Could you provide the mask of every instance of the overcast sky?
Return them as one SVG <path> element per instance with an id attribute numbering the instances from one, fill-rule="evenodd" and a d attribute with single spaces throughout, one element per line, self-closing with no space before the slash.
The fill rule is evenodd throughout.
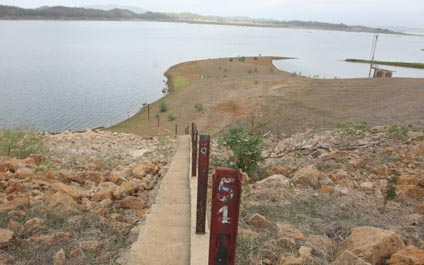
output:
<path id="1" fill-rule="evenodd" d="M 191 12 L 206 15 L 235 16 L 246 16 L 258 18 L 270 18 L 282 20 L 297 20 L 318 21 L 338 23 L 368 25 L 369 26 L 404 26 L 424 28 L 424 0 L 114 0 L 4 0 L 0 0 L 0 4 L 13 5 L 30 8 L 46 5 L 86 6 L 87 5 L 110 4 L 127 5 L 136 6 L 153 11 L 172 12 Z"/>

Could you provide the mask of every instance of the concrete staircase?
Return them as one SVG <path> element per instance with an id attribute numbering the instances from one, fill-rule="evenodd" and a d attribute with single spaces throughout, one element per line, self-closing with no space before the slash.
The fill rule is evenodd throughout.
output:
<path id="1" fill-rule="evenodd" d="M 137 242 L 133 244 L 127 265 L 186 265 L 190 264 L 190 226 L 191 222 L 190 205 L 189 167 L 190 163 L 190 136 L 180 136 L 178 149 L 172 161 L 168 172 L 161 182 L 160 187 L 155 202 L 152 206 L 150 212 L 146 217 L 145 224 L 141 226 Z"/>

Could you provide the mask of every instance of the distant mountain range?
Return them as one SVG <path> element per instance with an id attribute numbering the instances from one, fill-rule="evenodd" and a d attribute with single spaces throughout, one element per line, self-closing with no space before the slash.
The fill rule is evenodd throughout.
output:
<path id="1" fill-rule="evenodd" d="M 58 6 L 48 7 L 42 7 L 34 9 L 27 9 L 11 6 L 0 5 L 0 20 L 98 20 L 131 21 L 148 21 L 179 22 L 205 24 L 235 25 L 240 26 L 276 27 L 287 28 L 297 28 L 316 29 L 340 31 L 363 32 L 388 33 L 394 34 L 398 32 L 385 29 L 360 26 L 353 26 L 342 24 L 338 24 L 308 21 L 283 21 L 267 19 L 255 19 L 244 17 L 233 17 L 205 16 L 189 13 L 166 13 L 152 12 L 139 8 L 112 5 L 108 6 L 71 7 Z"/>
<path id="2" fill-rule="evenodd" d="M 115 9 L 123 9 L 128 10 L 137 14 L 143 14 L 149 11 L 142 8 L 134 6 L 116 5 L 91 5 L 89 6 L 84 6 L 84 8 L 90 9 L 94 9 L 108 11 Z"/>

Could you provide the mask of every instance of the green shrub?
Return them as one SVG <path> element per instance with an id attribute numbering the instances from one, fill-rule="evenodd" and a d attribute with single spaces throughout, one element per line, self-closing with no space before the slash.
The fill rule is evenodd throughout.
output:
<path id="1" fill-rule="evenodd" d="M 160 112 L 166 112 L 168 109 L 168 107 L 166 103 L 164 103 L 166 102 L 162 100 L 161 102 L 160 100 L 159 107 Z"/>
<path id="2" fill-rule="evenodd" d="M 384 195 L 384 199 L 383 212 L 385 212 L 386 206 L 388 201 L 393 200 L 394 200 L 397 198 L 396 187 L 397 184 L 399 179 L 398 176 L 392 176 L 387 185 L 387 187 Z"/>
<path id="3" fill-rule="evenodd" d="M 257 57 L 252 58 L 255 60 L 256 60 L 259 58 Z"/>
<path id="4" fill-rule="evenodd" d="M 230 58 L 229 61 L 232 62 L 233 60 L 233 58 Z"/>
<path id="5" fill-rule="evenodd" d="M 402 138 L 407 137 L 409 133 L 409 129 L 405 127 L 395 126 L 393 125 L 388 127 L 388 131 L 390 135 L 391 136 L 395 138 Z"/>
<path id="6" fill-rule="evenodd" d="M 168 121 L 173 121 L 177 118 L 172 114 L 174 113 L 168 113 L 167 117 Z"/>
<path id="7" fill-rule="evenodd" d="M 31 154 L 44 154 L 47 152 L 47 148 L 44 143 L 44 138 L 41 133 L 34 129 L 29 127 L 16 127 L 16 128 L 0 131 L 0 155 L 9 156 L 19 158 L 25 158 Z"/>
<path id="8" fill-rule="evenodd" d="M 241 62 L 244 62 L 245 61 L 245 57 L 243 56 L 241 57 L 240 57 L 237 59 Z"/>
<path id="9" fill-rule="evenodd" d="M 358 123 L 348 122 L 346 123 L 339 124 L 338 123 L 337 128 L 341 129 L 347 134 L 353 136 L 359 136 L 365 134 L 369 129 L 367 124 L 365 123 Z"/>
<path id="10" fill-rule="evenodd" d="M 196 103 L 194 106 L 194 108 L 198 111 L 202 111 L 203 109 L 204 108 L 202 103 Z"/>
<path id="11" fill-rule="evenodd" d="M 242 169 L 245 172 L 250 173 L 257 168 L 258 164 L 261 159 L 261 148 L 263 140 L 262 138 L 248 133 L 246 127 L 242 125 L 236 124 L 229 127 L 227 132 L 219 139 L 219 143 L 231 150 L 234 156 L 232 160 L 229 164 L 229 166 Z"/>

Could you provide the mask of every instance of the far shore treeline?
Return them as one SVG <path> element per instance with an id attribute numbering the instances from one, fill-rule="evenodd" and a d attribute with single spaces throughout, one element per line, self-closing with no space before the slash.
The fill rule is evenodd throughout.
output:
<path id="1" fill-rule="evenodd" d="M 262 20 L 247 18 L 231 18 L 215 16 L 205 16 L 189 13 L 173 13 L 147 12 L 142 14 L 138 14 L 129 10 L 116 8 L 108 11 L 90 8 L 72 7 L 57 6 L 49 7 L 42 7 L 34 9 L 25 9 L 20 7 L 0 5 L 0 20 L 84 20 L 117 21 L 150 21 L 173 22 L 179 22 L 203 24 L 235 25 L 242 26 L 270 27 L 283 28 L 295 28 L 318 29 L 339 31 L 360 32 L 385 33 L 392 34 L 403 34 L 389 30 L 378 28 L 372 28 L 364 26 L 328 23 L 312 21 L 290 21 L 268 20 Z"/>

